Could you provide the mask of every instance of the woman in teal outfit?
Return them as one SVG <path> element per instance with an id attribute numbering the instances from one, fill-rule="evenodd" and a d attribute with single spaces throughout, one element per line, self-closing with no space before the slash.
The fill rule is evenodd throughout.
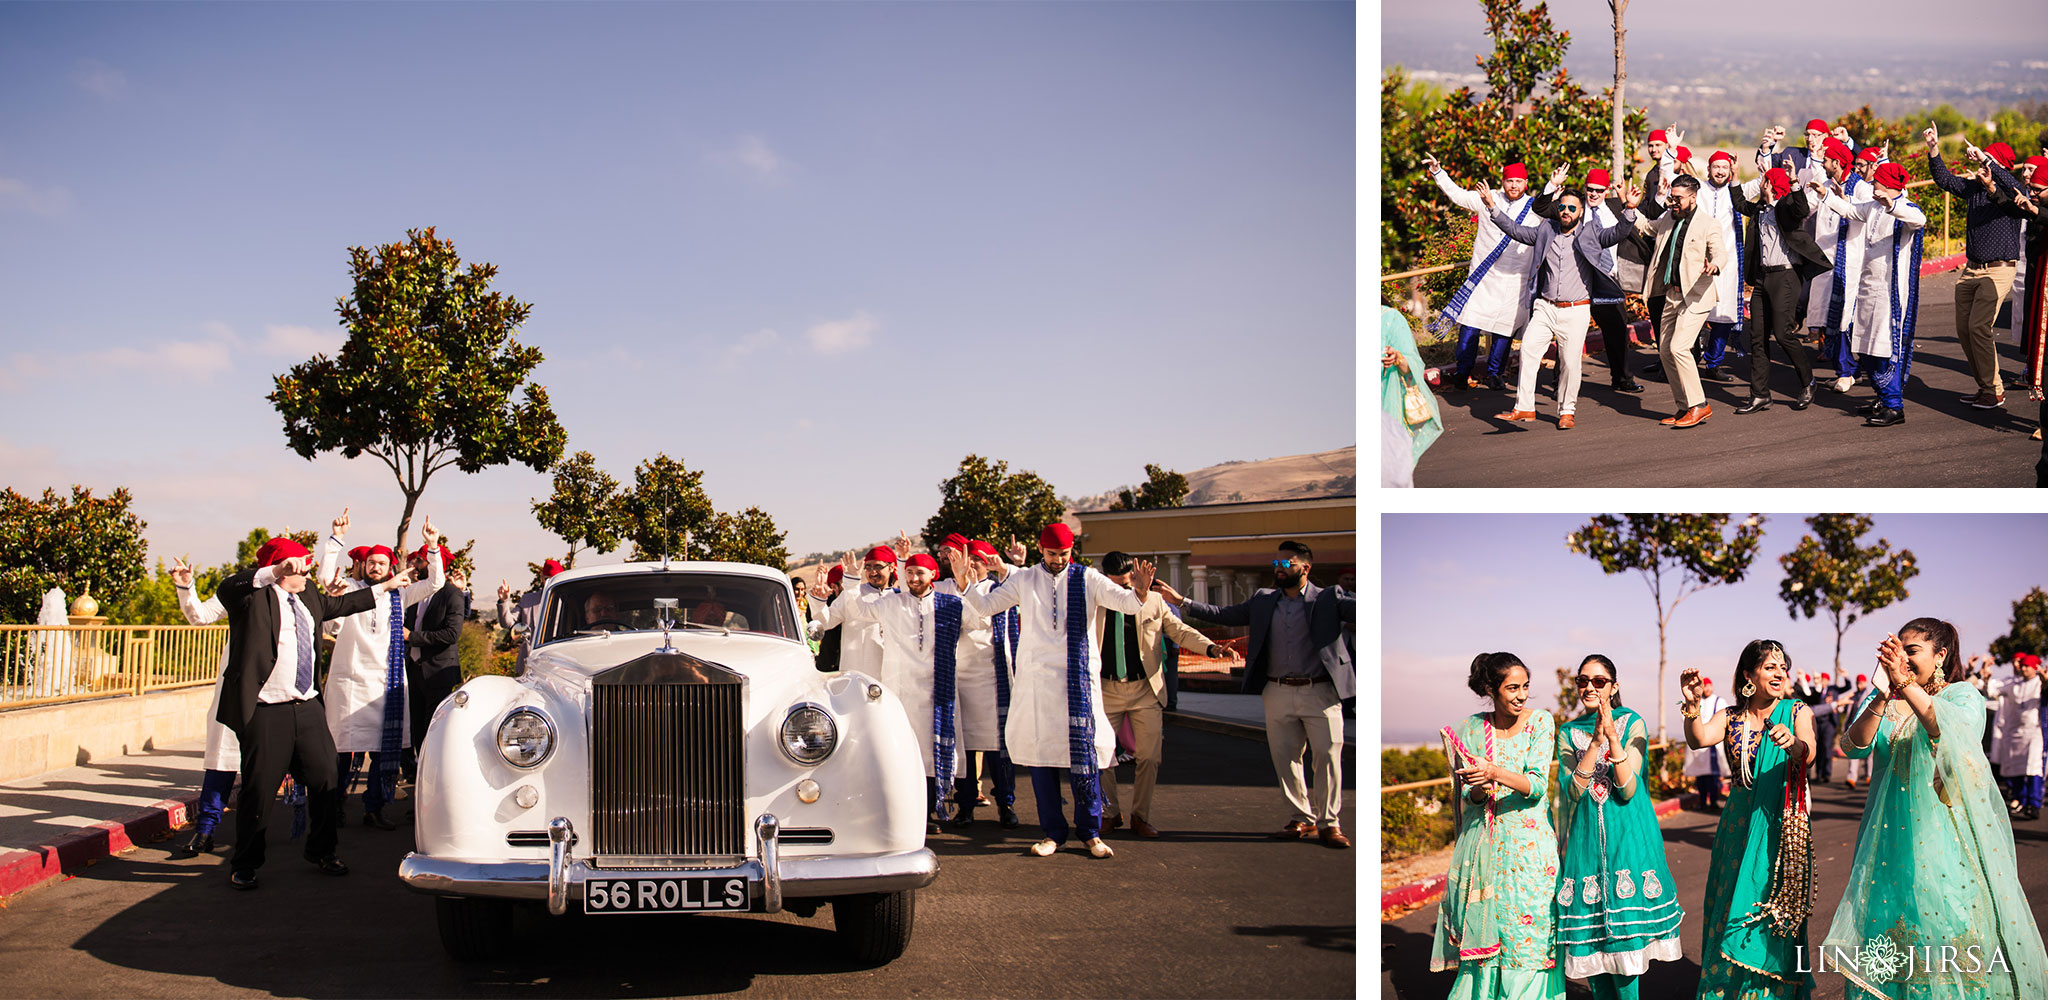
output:
<path id="1" fill-rule="evenodd" d="M 1472 691 L 1492 701 L 1491 709 L 1443 729 L 1447 755 L 1452 761 L 1458 832 L 1432 950 L 1431 971 L 1458 970 L 1449 996 L 1454 1000 L 1550 1000 L 1564 996 L 1565 982 L 1552 945 L 1558 876 L 1557 842 L 1545 802 L 1555 747 L 1555 724 L 1548 711 L 1531 710 L 1528 669 L 1514 654 L 1498 652 L 1475 657 L 1467 681 Z"/>
<path id="2" fill-rule="evenodd" d="M 1587 980 L 1596 1000 L 1635 1000 L 1639 979 L 1651 961 L 1677 961 L 1684 958 L 1678 931 L 1683 914 L 1667 863 L 1662 835 L 1643 773 L 1647 750 L 1647 725 L 1639 714 L 1621 705 L 1616 667 L 1606 655 L 1592 654 L 1580 664 L 1575 682 L 1586 711 L 1561 729 L 1559 746 L 1566 814 L 1557 936 L 1567 978 Z"/>
<path id="3" fill-rule="evenodd" d="M 1954 626 L 1931 617 L 1910 621 L 1879 646 L 1877 659 L 1889 687 L 1866 695 L 1838 740 L 1847 755 L 1872 759 L 1873 777 L 1847 886 L 1822 947 L 1830 970 L 1844 973 L 1849 999 L 1927 997 L 2010 1000 L 2048 996 L 2048 955 L 2019 880 L 2012 827 L 1980 743 L 1985 720 L 1984 699 L 1965 679 L 1966 669 Z M 1940 960 L 1953 947 L 1953 962 Z"/>
<path id="4" fill-rule="evenodd" d="M 1776 640 L 1750 641 L 1739 658 L 1733 685 L 1736 704 L 1701 720 L 1698 705 L 1704 693 L 1697 669 L 1687 668 L 1681 675 L 1687 744 L 1694 749 L 1723 744 L 1734 785 L 1715 831 L 1705 903 L 1702 972 L 1697 1000 L 1807 1000 L 1813 987 L 1810 962 L 1803 961 L 1811 893 L 1812 846 L 1805 834 L 1804 768 L 1815 746 L 1812 712 L 1791 696 L 1789 655 Z M 1787 808 L 1787 780 L 1795 780 L 1791 808 Z"/>
<path id="5" fill-rule="evenodd" d="M 1382 355 L 1383 487 L 1412 485 L 1412 470 L 1423 453 L 1444 430 L 1440 410 L 1423 377 L 1425 368 L 1407 319 L 1397 310 L 1382 306 Z M 1411 411 L 1408 400 L 1411 388 L 1421 409 Z"/>

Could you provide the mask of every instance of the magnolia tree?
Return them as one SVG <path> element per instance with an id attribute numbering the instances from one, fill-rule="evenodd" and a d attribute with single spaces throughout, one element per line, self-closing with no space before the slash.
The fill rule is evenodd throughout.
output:
<path id="1" fill-rule="evenodd" d="M 1636 571 L 1649 587 L 1657 611 L 1658 647 L 1658 740 L 1664 741 L 1668 703 L 1664 697 L 1669 623 L 1677 607 L 1689 596 L 1710 587 L 1742 580 L 1758 552 L 1764 516 L 1753 514 L 1736 524 L 1731 535 L 1728 531 L 1731 514 L 1630 514 L 1598 516 L 1566 537 L 1568 550 L 1592 558 L 1606 574 Z"/>
<path id="2" fill-rule="evenodd" d="M 1064 517 L 1065 510 L 1052 486 L 1032 471 L 1009 473 L 1006 461 L 990 461 L 972 453 L 963 459 L 954 475 L 940 483 L 941 505 L 922 530 L 923 539 L 942 539 L 951 533 L 987 540 L 1002 551 L 1012 538 L 1026 545 L 1028 559 L 1035 558 L 1038 533 L 1045 526 Z"/>
<path id="3" fill-rule="evenodd" d="M 1147 481 L 1135 490 L 1124 488 L 1119 490 L 1119 498 L 1108 509 L 1114 511 L 1162 509 L 1181 506 L 1191 489 L 1186 476 L 1153 464 L 1146 464 Z"/>
<path id="4" fill-rule="evenodd" d="M 547 500 L 534 500 L 531 506 L 536 519 L 541 526 L 564 541 L 567 547 L 564 566 L 574 568 L 579 549 L 588 548 L 607 554 L 620 546 L 625 524 L 617 480 L 597 467 L 590 451 L 580 451 L 556 465 L 553 471 L 553 492 Z"/>
<path id="5" fill-rule="evenodd" d="M 1806 519 L 1812 530 L 1795 548 L 1778 559 L 1786 574 L 1780 585 L 1780 595 L 1793 619 L 1826 615 L 1835 632 L 1834 676 L 1841 675 L 1841 652 L 1844 634 L 1859 618 L 1909 597 L 1905 582 L 1919 573 L 1911 550 L 1892 551 L 1887 540 L 1880 538 L 1874 545 L 1860 546 L 1858 540 L 1872 528 L 1872 518 L 1861 514 L 1820 514 Z"/>
<path id="6" fill-rule="evenodd" d="M 132 496 L 125 487 L 97 497 L 90 488 L 74 484 L 68 497 L 47 488 L 36 498 L 8 488 L 0 492 L 0 623 L 34 623 L 43 595 L 52 587 L 62 587 L 68 603 L 90 586 L 96 600 L 111 609 L 147 578 L 144 561 L 146 522 L 131 511 Z"/>
<path id="7" fill-rule="evenodd" d="M 1991 654 L 1998 662 L 2011 663 L 2016 654 L 2025 653 L 2040 657 L 2048 657 L 2048 594 L 2036 586 L 2013 605 L 2010 630 L 2007 634 L 1994 639 L 1990 645 Z"/>

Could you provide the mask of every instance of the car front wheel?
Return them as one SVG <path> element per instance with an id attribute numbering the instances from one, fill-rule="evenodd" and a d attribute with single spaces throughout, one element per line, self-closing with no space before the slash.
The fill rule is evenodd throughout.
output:
<path id="1" fill-rule="evenodd" d="M 879 964 L 891 961 L 904 954 L 910 940 L 914 921 L 914 889 L 901 892 L 840 897 L 833 899 L 833 913 L 835 929 L 846 951 L 856 961 Z"/>
<path id="2" fill-rule="evenodd" d="M 513 903 L 509 900 L 436 897 L 438 931 L 444 948 L 451 957 L 461 961 L 486 960 L 503 954 L 510 943 L 513 929 Z"/>

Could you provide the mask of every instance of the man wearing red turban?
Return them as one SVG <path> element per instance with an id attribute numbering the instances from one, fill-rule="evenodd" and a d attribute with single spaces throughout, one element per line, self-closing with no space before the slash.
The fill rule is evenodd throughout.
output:
<path id="1" fill-rule="evenodd" d="M 237 889 L 257 888 L 256 870 L 265 863 L 267 815 L 282 779 L 296 758 L 298 776 L 306 788 L 311 821 L 304 856 L 327 875 L 347 875 L 348 867 L 335 856 L 339 822 L 335 749 L 315 684 L 316 636 L 321 622 L 371 609 L 380 595 L 404 585 L 403 575 L 368 588 L 332 597 L 307 584 L 313 562 L 303 546 L 287 538 L 271 538 L 258 547 L 258 565 L 224 579 L 217 594 L 229 620 L 228 659 L 217 718 L 236 732 L 242 751 L 242 786 L 237 808 L 235 849 L 230 861 L 230 884 Z"/>
<path id="2" fill-rule="evenodd" d="M 520 640 L 515 655 L 514 674 L 523 672 L 523 664 L 535 641 L 535 634 L 539 621 L 539 611 L 545 582 L 566 570 L 564 564 L 553 558 L 544 559 L 541 570 L 543 586 L 534 588 L 521 595 L 515 605 L 511 598 L 512 593 L 508 580 L 502 579 L 498 589 L 496 610 L 499 624 L 512 632 Z"/>
<path id="3" fill-rule="evenodd" d="M 1847 329 L 1855 316 L 1854 296 L 1862 266 L 1864 241 L 1849 238 L 1851 220 L 1832 211 L 1821 198 L 1808 198 L 1814 204 L 1812 230 L 1816 245 L 1831 267 L 1813 278 L 1808 288 L 1804 326 L 1821 335 L 1821 349 L 1814 366 L 1833 370 L 1835 377 L 1817 384 L 1844 394 L 1852 388 L 1857 365 Z M 1847 145 L 1832 137 L 1825 143 L 1822 167 L 1826 182 L 1840 191 L 1844 199 L 1854 204 L 1870 200 L 1870 188 L 1866 178 L 1854 171 L 1854 156 Z"/>
<path id="4" fill-rule="evenodd" d="M 890 545 L 877 545 L 857 560 L 850 551 L 842 562 L 843 567 L 859 566 L 861 582 L 844 590 L 844 596 L 829 603 L 814 602 L 812 615 L 822 631 L 840 630 L 839 667 L 842 671 L 858 671 L 873 677 L 880 676 L 886 647 L 881 623 L 871 620 L 849 621 L 846 614 L 848 602 L 862 596 L 887 592 L 896 574 L 898 554 Z M 909 543 L 906 535 L 899 534 L 898 544 L 907 550 Z"/>
<path id="5" fill-rule="evenodd" d="M 1002 739 L 1002 724 L 1007 715 L 1010 687 L 1009 666 L 1014 663 L 1017 624 L 1014 610 L 1001 613 L 994 620 L 970 615 L 965 618 L 957 675 L 959 738 L 963 761 L 955 788 L 954 826 L 970 828 L 980 797 L 979 786 L 983 760 L 987 760 L 1000 822 L 1007 829 L 1019 825 L 1014 809 L 1015 773 Z M 970 590 L 985 595 L 998 582 L 995 573 L 974 573 L 970 559 L 1000 560 L 992 544 L 953 533 L 942 542 L 939 555 L 953 574 L 935 585 L 939 593 L 958 596 Z M 1001 634 L 1003 645 L 997 648 L 997 635 Z"/>
<path id="6" fill-rule="evenodd" d="M 1926 214 L 1904 194 L 1910 176 L 1897 163 L 1884 163 L 1874 171 L 1872 201 L 1856 204 L 1813 181 L 1808 189 L 1825 199 L 1830 208 L 1854 222 L 1850 238 L 1867 240 L 1852 330 L 1852 348 L 1868 362 L 1878 397 L 1869 410 L 1865 426 L 1889 426 L 1904 422 L 1903 391 L 1908 376 L 1918 301 L 1919 271 Z"/>
<path id="7" fill-rule="evenodd" d="M 1467 277 L 1431 326 L 1439 330 L 1458 329 L 1457 365 L 1444 387 L 1453 391 L 1466 388 L 1477 359 L 1478 341 L 1482 334 L 1493 336 L 1483 385 L 1496 391 L 1506 388 L 1503 378 L 1509 344 L 1528 320 L 1527 285 L 1535 263 L 1532 248 L 1506 237 L 1491 220 L 1491 211 L 1476 190 L 1458 187 L 1432 155 L 1423 162 L 1438 187 L 1454 205 L 1478 217 Z M 1494 193 L 1495 204 L 1517 223 L 1527 224 L 1533 207 L 1525 164 L 1517 162 L 1504 167 L 1500 189 Z"/>
<path id="8" fill-rule="evenodd" d="M 2021 189 L 2020 182 L 2008 172 L 2013 163 L 2012 151 L 2001 142 L 1982 150 L 1970 145 L 1968 152 L 1979 166 L 1959 176 L 1951 172 L 1942 160 L 1938 131 L 1931 125 L 1922 134 L 1927 144 L 1930 174 L 1938 187 L 1963 201 L 1966 207 L 1966 266 L 1962 269 L 1954 292 L 1957 333 L 1977 383 L 1977 392 L 1962 399 L 1975 409 L 1994 410 L 2004 407 L 2004 391 L 1993 324 L 2004 300 L 2012 289 L 2023 250 L 2019 223 L 2023 213 L 2012 204 L 2010 194 Z"/>
<path id="9" fill-rule="evenodd" d="M 1771 406 L 1769 348 L 1774 340 L 1795 368 L 1793 410 L 1805 410 L 1813 401 L 1812 364 L 1797 334 L 1799 290 L 1809 281 L 1832 268 L 1805 225 L 1811 211 L 1804 195 L 1794 197 L 1792 180 L 1783 168 L 1771 168 L 1764 176 L 1732 190 L 1735 211 L 1746 220 L 1744 275 L 1754 291 L 1748 328 L 1750 364 L 1750 396 L 1734 411 L 1739 414 L 1756 413 Z"/>

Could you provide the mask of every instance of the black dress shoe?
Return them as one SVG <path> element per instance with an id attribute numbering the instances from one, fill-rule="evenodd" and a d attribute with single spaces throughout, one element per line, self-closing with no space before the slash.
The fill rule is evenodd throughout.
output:
<path id="1" fill-rule="evenodd" d="M 1879 406 L 1865 419 L 1865 426 L 1875 427 L 1895 425 L 1904 422 L 1905 417 L 1902 411 L 1883 406 Z"/>
<path id="2" fill-rule="evenodd" d="M 215 844 L 214 837 L 209 833 L 202 833 L 194 836 L 187 846 L 187 850 L 193 855 L 208 854 L 214 849 Z"/>
<path id="3" fill-rule="evenodd" d="M 1501 376 L 1489 375 L 1482 378 L 1482 383 L 1487 389 L 1497 391 L 1505 391 L 1507 388 Z"/>
<path id="4" fill-rule="evenodd" d="M 1789 406 L 1795 410 L 1804 410 L 1810 406 L 1814 398 L 1814 387 L 1809 384 L 1802 389 L 1798 397 Z"/>
<path id="5" fill-rule="evenodd" d="M 1756 412 L 1770 408 L 1772 403 L 1767 395 L 1752 395 L 1733 411 L 1737 414 L 1746 414 Z"/>
<path id="6" fill-rule="evenodd" d="M 1463 375 L 1449 374 L 1442 377 L 1442 386 L 1441 391 L 1463 391 L 1470 388 L 1469 376 Z"/>
<path id="7" fill-rule="evenodd" d="M 1645 393 L 1645 387 L 1631 378 L 1624 376 L 1612 381 L 1612 388 L 1616 391 L 1626 393 Z"/>
<path id="8" fill-rule="evenodd" d="M 1700 373 L 1701 381 L 1719 384 L 1732 384 L 1737 381 L 1733 376 L 1725 372 L 1718 366 L 1703 368 Z"/>
<path id="9" fill-rule="evenodd" d="M 962 811 L 955 816 L 951 821 L 951 825 L 957 829 L 969 829 L 973 824 L 974 820 L 971 811 Z"/>
<path id="10" fill-rule="evenodd" d="M 398 829 L 397 824 L 383 817 L 380 812 L 365 812 L 363 819 L 363 825 L 369 827 L 390 831 Z"/>
<path id="11" fill-rule="evenodd" d="M 307 861 L 315 866 L 324 874 L 336 877 L 349 875 L 349 867 L 335 856 L 330 855 L 324 858 L 307 857 Z"/>
<path id="12" fill-rule="evenodd" d="M 1876 411 L 1880 407 L 1880 402 L 1875 399 L 1858 407 L 1855 411 L 1860 414 L 1868 415 Z"/>
<path id="13" fill-rule="evenodd" d="M 999 825 L 1005 829 L 1016 829 L 1021 823 L 1013 807 L 1007 806 L 999 806 Z"/>
<path id="14" fill-rule="evenodd" d="M 244 891 L 257 889 L 259 883 L 256 874 L 253 870 L 249 871 L 236 870 L 231 872 L 229 879 L 232 889 Z"/>

